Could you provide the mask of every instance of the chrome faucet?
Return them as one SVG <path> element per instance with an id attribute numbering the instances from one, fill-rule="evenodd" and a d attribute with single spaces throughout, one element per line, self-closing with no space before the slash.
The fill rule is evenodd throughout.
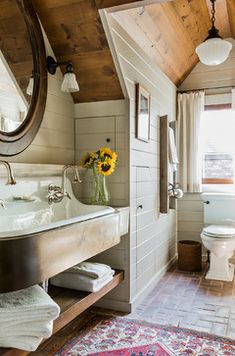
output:
<path id="1" fill-rule="evenodd" d="M 74 170 L 74 183 L 80 183 L 82 182 L 79 176 L 78 169 L 76 166 L 69 165 L 65 165 L 63 168 L 62 175 L 62 185 L 60 186 L 62 187 L 51 184 L 49 184 L 48 189 L 48 201 L 49 205 L 52 205 L 54 203 L 58 203 L 62 201 L 64 197 L 67 197 L 68 199 L 72 199 L 71 198 L 70 194 L 66 191 L 66 188 L 65 183 L 67 170 L 71 169 Z"/>
<path id="2" fill-rule="evenodd" d="M 82 182 L 79 176 L 78 168 L 79 167 L 70 165 L 66 165 L 63 167 L 62 180 L 62 191 L 64 195 L 69 194 L 66 191 L 65 181 L 66 177 L 66 174 L 69 169 L 72 169 L 74 172 L 74 178 L 73 182 L 76 183 L 80 183 Z"/>
<path id="3" fill-rule="evenodd" d="M 12 185 L 16 184 L 16 181 L 14 177 L 12 169 L 10 165 L 7 161 L 0 161 L 0 165 L 4 165 L 6 167 L 8 176 L 8 179 L 6 184 L 8 184 Z"/>

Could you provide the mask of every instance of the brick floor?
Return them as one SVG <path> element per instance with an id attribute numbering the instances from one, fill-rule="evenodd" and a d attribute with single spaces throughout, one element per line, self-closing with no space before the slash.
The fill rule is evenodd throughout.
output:
<path id="1" fill-rule="evenodd" d="M 228 282 L 209 280 L 204 279 L 208 267 L 204 265 L 203 271 L 199 273 L 194 273 L 179 271 L 176 266 L 172 267 L 148 296 L 139 306 L 136 311 L 128 316 L 135 319 L 139 319 L 192 329 L 199 331 L 203 331 L 222 336 L 227 336 L 231 338 L 235 338 L 235 278 L 232 282 Z"/>

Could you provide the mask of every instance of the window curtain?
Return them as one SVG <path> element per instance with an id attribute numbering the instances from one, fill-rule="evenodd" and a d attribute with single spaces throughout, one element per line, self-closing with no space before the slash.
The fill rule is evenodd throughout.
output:
<path id="1" fill-rule="evenodd" d="M 182 189 L 185 192 L 201 192 L 201 154 L 199 144 L 200 124 L 202 113 L 204 110 L 204 92 L 200 91 L 201 92 L 179 93 L 178 96 L 178 136 L 179 162 L 178 179 Z"/>

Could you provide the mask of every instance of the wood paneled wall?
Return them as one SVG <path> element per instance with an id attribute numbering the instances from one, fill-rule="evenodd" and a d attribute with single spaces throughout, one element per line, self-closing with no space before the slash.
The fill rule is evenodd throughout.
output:
<path id="1" fill-rule="evenodd" d="M 130 165 L 131 169 L 130 178 L 131 227 L 130 234 L 130 281 L 131 285 L 130 294 L 130 303 L 135 307 L 139 302 L 153 287 L 175 256 L 176 252 L 176 213 L 172 210 L 167 214 L 159 214 L 159 180 L 160 176 L 159 163 L 159 116 L 168 115 L 170 121 L 175 120 L 176 96 L 176 87 L 164 74 L 147 56 L 115 19 L 115 15 L 108 15 L 109 25 L 117 56 L 125 83 L 130 104 L 129 109 L 129 117 Z M 151 141 L 147 143 L 136 139 L 135 134 L 135 83 L 143 85 L 151 94 Z M 138 206 L 142 205 L 142 209 Z"/>
<path id="2" fill-rule="evenodd" d="M 106 181 L 110 197 L 110 203 L 114 206 L 129 206 L 129 153 L 128 134 L 129 130 L 128 113 L 128 100 L 111 101 L 94 103 L 75 104 L 76 140 L 76 162 L 79 163 L 84 154 L 91 151 L 95 151 L 100 147 L 109 147 L 118 153 L 118 164 L 114 173 L 107 177 Z M 125 270 L 125 281 L 118 287 L 99 302 L 100 306 L 128 311 L 130 310 L 129 301 L 129 291 L 130 287 L 129 270 L 129 235 L 121 237 L 121 243 L 101 254 L 93 258 L 94 261 L 109 264 L 115 268 Z M 77 196 L 84 202 L 88 202 L 93 188 L 93 179 L 91 170 L 85 171 L 81 176 L 83 183 L 78 186 Z"/>

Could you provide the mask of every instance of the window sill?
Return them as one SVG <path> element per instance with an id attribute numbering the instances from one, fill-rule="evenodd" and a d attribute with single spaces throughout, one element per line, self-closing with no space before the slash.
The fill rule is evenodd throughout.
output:
<path id="1" fill-rule="evenodd" d="M 203 184 L 202 187 L 202 192 L 224 192 L 229 193 L 227 192 L 234 193 L 235 193 L 235 184 Z"/>

